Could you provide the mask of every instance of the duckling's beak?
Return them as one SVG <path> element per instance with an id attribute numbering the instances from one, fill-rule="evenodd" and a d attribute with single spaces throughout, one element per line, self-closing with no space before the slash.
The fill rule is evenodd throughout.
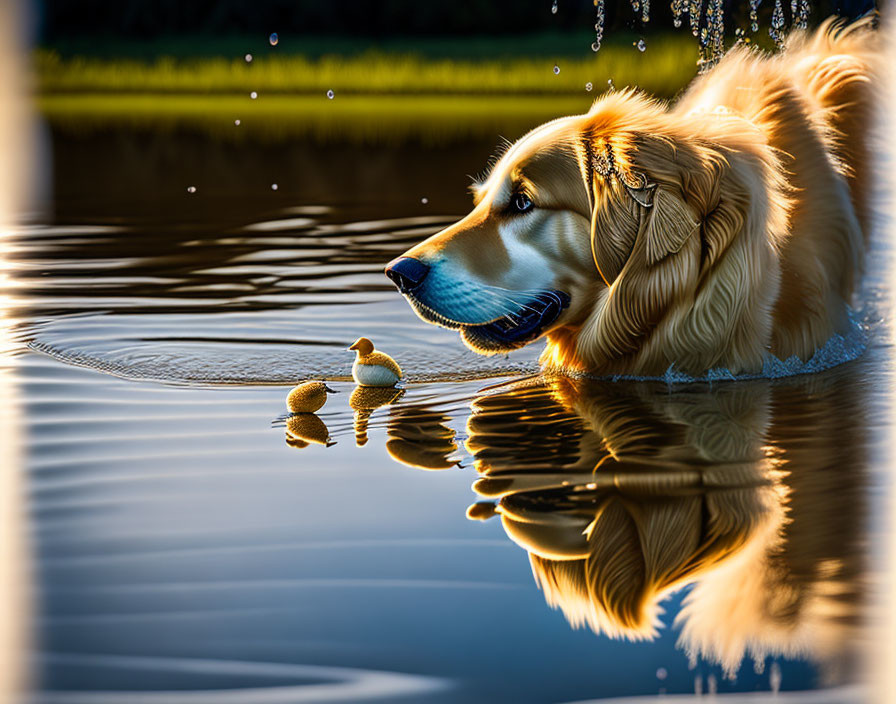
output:
<path id="1" fill-rule="evenodd" d="M 334 394 L 339 392 L 325 385 L 324 386 L 325 392 L 327 393 Z"/>
<path id="2" fill-rule="evenodd" d="M 357 342 L 347 348 L 347 350 L 352 351 L 353 351 L 358 349 L 358 345 Z"/>

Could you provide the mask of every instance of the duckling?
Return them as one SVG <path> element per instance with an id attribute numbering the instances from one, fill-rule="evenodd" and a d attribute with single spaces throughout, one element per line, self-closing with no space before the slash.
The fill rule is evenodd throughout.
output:
<path id="1" fill-rule="evenodd" d="M 291 390 L 287 398 L 287 406 L 290 412 L 295 413 L 312 413 L 317 411 L 325 404 L 328 393 L 336 393 L 334 389 L 329 388 L 324 382 L 315 381 L 301 383 Z"/>
<path id="2" fill-rule="evenodd" d="M 373 344 L 368 338 L 360 337 L 348 350 L 357 350 L 357 357 L 352 368 L 352 375 L 357 384 L 364 386 L 390 387 L 395 385 L 403 376 L 400 367 L 391 357 L 384 353 L 376 351 Z"/>

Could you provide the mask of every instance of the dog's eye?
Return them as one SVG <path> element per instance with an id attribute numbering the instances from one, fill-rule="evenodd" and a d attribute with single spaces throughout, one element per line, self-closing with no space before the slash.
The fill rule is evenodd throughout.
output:
<path id="1" fill-rule="evenodd" d="M 523 213 L 531 209 L 533 206 L 531 199 L 524 193 L 515 193 L 511 200 L 510 207 L 511 211 L 517 213 Z"/>

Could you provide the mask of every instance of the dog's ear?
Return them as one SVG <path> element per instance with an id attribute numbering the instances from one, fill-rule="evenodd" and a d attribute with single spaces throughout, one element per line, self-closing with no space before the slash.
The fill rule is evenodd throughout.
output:
<path id="1" fill-rule="evenodd" d="M 651 206 L 645 211 L 643 219 L 644 225 L 641 236 L 643 240 L 647 266 L 653 266 L 667 257 L 680 251 L 684 244 L 700 227 L 699 221 L 680 195 L 664 186 L 656 188 Z"/>
<path id="2" fill-rule="evenodd" d="M 659 182 L 645 169 L 632 166 L 607 139 L 587 138 L 580 143 L 578 158 L 591 209 L 591 246 L 595 265 L 608 287 L 616 279 L 630 256 L 637 240 L 642 241 L 647 264 L 652 266 L 680 250 L 689 237 L 699 229 L 699 221 L 672 179 Z"/>
<path id="3" fill-rule="evenodd" d="M 580 142 L 577 148 L 577 158 L 587 194 L 591 220 L 590 239 L 593 261 L 601 277 L 608 287 L 615 281 L 631 254 L 639 227 L 639 214 L 631 199 L 626 196 L 620 185 L 613 179 L 601 175 L 595 164 L 592 141 L 586 138 Z"/>

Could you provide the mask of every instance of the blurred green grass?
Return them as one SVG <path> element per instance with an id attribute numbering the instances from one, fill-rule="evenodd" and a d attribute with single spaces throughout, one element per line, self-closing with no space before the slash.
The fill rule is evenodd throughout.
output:
<path id="1" fill-rule="evenodd" d="M 385 53 L 373 50 L 351 55 L 292 55 L 269 51 L 256 55 L 250 64 L 240 55 L 233 58 L 195 56 L 182 58 L 163 57 L 155 59 L 68 56 L 54 49 L 39 49 L 34 56 L 38 93 L 45 95 L 68 93 L 246 95 L 255 90 L 261 98 L 271 94 L 324 95 L 331 89 L 340 97 L 347 95 L 581 95 L 589 81 L 597 92 L 604 89 L 610 79 L 615 86 L 635 85 L 657 96 L 672 97 L 696 74 L 697 43 L 687 34 L 651 36 L 643 53 L 626 41 L 604 46 L 597 54 L 551 58 L 547 56 L 494 56 L 474 59 L 426 56 L 415 53 Z"/>
<path id="2" fill-rule="evenodd" d="M 187 129 L 200 131 L 222 142 L 275 142 L 296 138 L 310 138 L 316 142 L 403 143 L 412 140 L 423 145 L 443 144 L 472 137 L 503 137 L 513 140 L 538 124 L 561 115 L 582 113 L 588 110 L 594 95 L 581 90 L 580 95 L 536 96 L 464 96 L 350 95 L 328 100 L 325 96 L 273 95 L 252 102 L 248 97 L 223 95 L 83 94 L 60 94 L 40 96 L 36 104 L 53 127 L 71 134 L 88 134 L 122 127 L 151 130 L 155 134 Z"/>

